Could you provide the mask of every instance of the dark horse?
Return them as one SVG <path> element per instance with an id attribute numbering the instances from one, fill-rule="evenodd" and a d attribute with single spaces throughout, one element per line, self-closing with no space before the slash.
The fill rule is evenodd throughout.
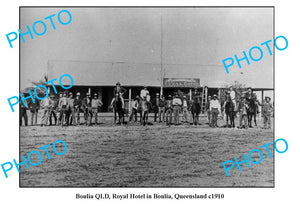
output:
<path id="1" fill-rule="evenodd" d="M 124 110 L 122 105 L 122 101 L 120 93 L 117 93 L 115 99 L 114 103 L 113 104 L 114 119 L 114 123 L 116 124 L 117 116 L 118 113 L 119 120 L 118 124 L 124 124 Z"/>
<path id="2" fill-rule="evenodd" d="M 233 127 L 234 129 L 235 125 L 235 113 L 234 109 L 235 111 L 235 106 L 230 97 L 231 96 L 227 96 L 227 98 L 225 106 L 226 122 L 226 126 Z M 230 125 L 228 125 L 228 118 L 230 121 Z"/>
<path id="3" fill-rule="evenodd" d="M 251 129 L 252 127 L 252 118 L 254 118 L 254 123 L 256 127 L 257 125 L 256 121 L 257 107 L 254 99 L 248 99 L 248 104 L 249 106 L 247 110 L 248 125 Z"/>
<path id="4" fill-rule="evenodd" d="M 193 119 L 193 125 L 198 125 L 199 123 L 199 116 L 201 108 L 201 105 L 199 96 L 194 96 L 192 102 L 191 108 L 191 112 Z"/>

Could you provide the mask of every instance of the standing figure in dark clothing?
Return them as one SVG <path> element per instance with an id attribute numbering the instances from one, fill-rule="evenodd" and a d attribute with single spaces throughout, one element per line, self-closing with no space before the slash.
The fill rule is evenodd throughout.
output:
<path id="1" fill-rule="evenodd" d="M 23 101 L 20 101 L 20 105 L 19 103 L 20 108 L 19 110 L 20 114 L 19 121 L 20 126 L 22 126 L 22 118 L 24 117 L 25 126 L 28 126 L 28 118 L 26 108 L 24 105 Z M 24 98 L 24 96 L 26 94 L 22 94 Z M 27 102 L 26 105 L 28 105 Z"/>
<path id="2" fill-rule="evenodd" d="M 80 109 L 82 104 L 82 100 L 80 98 L 80 94 L 79 91 L 76 95 L 76 97 L 74 101 L 75 117 L 74 124 L 76 125 L 80 125 Z"/>
<path id="3" fill-rule="evenodd" d="M 50 96 L 50 100 L 49 115 L 49 124 L 51 127 L 52 123 L 52 115 L 54 118 L 54 125 L 57 125 L 57 121 L 56 110 L 58 105 L 58 101 L 56 99 L 55 101 L 55 96 L 53 94 Z"/>
<path id="4" fill-rule="evenodd" d="M 30 119 L 31 117 L 30 121 L 31 119 L 31 123 L 32 127 L 33 125 L 37 125 L 37 119 L 39 107 L 40 103 L 38 99 L 35 99 L 35 103 L 33 103 L 33 102 L 30 98 L 29 107 L 31 114 Z"/>
<path id="5" fill-rule="evenodd" d="M 159 97 L 159 93 L 156 93 L 156 97 L 154 101 L 153 102 L 152 107 L 153 105 L 154 118 L 154 122 L 158 121 L 157 120 L 157 115 L 159 112 L 159 104 L 160 98 Z"/>

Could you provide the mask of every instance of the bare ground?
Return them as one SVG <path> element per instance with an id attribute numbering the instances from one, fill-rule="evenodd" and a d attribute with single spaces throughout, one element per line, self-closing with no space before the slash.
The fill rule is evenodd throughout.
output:
<path id="1" fill-rule="evenodd" d="M 20 127 L 20 154 L 27 158 L 28 153 L 48 144 L 52 144 L 57 140 L 62 140 L 66 142 L 68 149 L 64 155 L 56 155 L 53 151 L 52 146 L 48 148 L 51 159 L 50 161 L 44 151 L 40 151 L 42 158 L 41 164 L 37 166 L 29 165 L 28 171 L 24 165 L 21 166 L 20 181 L 20 187 L 245 187 L 249 186 L 264 187 L 274 187 L 274 181 L 274 158 L 270 158 L 266 149 L 261 149 L 261 146 L 274 141 L 273 130 L 262 130 L 260 121 L 257 127 L 249 129 L 211 128 L 201 119 L 202 126 L 181 125 L 168 127 L 160 123 L 155 123 L 146 127 L 135 124 L 130 124 L 122 126 L 114 126 L 111 121 L 106 121 L 99 126 L 88 127 L 83 125 L 79 126 L 61 127 L 54 126 L 42 127 L 38 126 Z M 241 164 L 242 172 L 236 166 L 229 171 L 230 177 L 226 176 L 222 163 L 228 160 L 234 160 L 236 156 L 241 162 L 244 152 L 247 156 L 252 149 L 260 149 L 264 155 L 263 161 L 259 164 L 255 165 L 250 162 L 250 169 L 245 163 Z M 257 153 L 253 153 L 252 157 L 255 162 L 261 158 Z M 33 154 L 30 159 L 36 163 L 38 159 L 37 155 Z M 57 150 L 62 151 L 64 147 L 57 145 Z M 270 145 L 270 149 L 273 154 L 274 150 Z M 224 124 L 223 120 L 218 123 Z"/>

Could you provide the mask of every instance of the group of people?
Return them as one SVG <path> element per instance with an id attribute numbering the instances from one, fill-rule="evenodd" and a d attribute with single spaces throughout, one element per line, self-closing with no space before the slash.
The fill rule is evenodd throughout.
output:
<path id="1" fill-rule="evenodd" d="M 93 98 L 91 98 L 90 94 L 86 92 L 86 97 L 83 99 L 80 98 L 80 94 L 78 91 L 75 98 L 73 98 L 73 92 L 67 93 L 60 93 L 57 100 L 53 94 L 41 101 L 35 100 L 34 104 L 32 100 L 27 104 L 29 109 L 31 113 L 31 125 L 37 125 L 37 116 L 39 111 L 41 111 L 41 126 L 54 125 L 80 125 L 80 111 L 84 112 L 85 125 L 91 125 L 92 117 L 96 118 L 95 119 L 95 123 L 97 124 L 98 118 L 97 120 L 99 109 L 102 105 L 101 99 L 98 99 L 98 95 L 99 94 L 95 93 Z M 25 126 L 29 125 L 28 124 L 28 118 L 26 108 L 22 102 L 20 102 L 20 125 L 22 125 L 22 118 L 24 118 Z"/>
<path id="2" fill-rule="evenodd" d="M 38 111 L 41 111 L 41 126 L 52 125 L 80 125 L 80 112 L 83 111 L 85 123 L 87 125 L 91 125 L 93 116 L 97 126 L 98 122 L 98 112 L 103 104 L 99 98 L 97 93 L 94 94 L 93 99 L 88 92 L 82 100 L 80 97 L 80 93 L 78 91 L 75 98 L 73 98 L 73 92 L 67 93 L 60 93 L 57 100 L 53 94 L 41 101 L 29 102 L 28 107 L 31 113 L 31 125 L 37 125 L 37 117 Z M 192 101 L 185 95 L 179 95 L 178 93 L 174 93 L 174 95 L 168 95 L 166 99 L 165 96 L 158 93 L 152 101 L 150 99 L 150 93 L 145 85 L 139 94 L 141 95 L 135 97 L 131 107 L 131 113 L 129 117 L 129 122 L 138 121 L 138 115 L 141 110 L 140 107 L 141 100 L 145 100 L 149 108 L 154 114 L 154 122 L 165 122 L 167 126 L 172 124 L 177 125 L 181 123 L 190 123 Z M 226 101 L 221 104 L 216 94 L 208 97 L 205 108 L 207 115 L 209 127 L 218 127 L 218 116 L 223 113 L 226 102 L 231 101 L 234 106 L 235 115 L 239 117 L 239 128 L 248 128 L 247 112 L 251 99 L 256 105 L 258 114 L 258 105 L 262 106 L 262 113 L 264 124 L 264 128 L 270 128 L 271 126 L 270 120 L 273 108 L 269 97 L 265 97 L 265 101 L 261 104 L 257 99 L 255 93 L 253 93 L 252 88 L 248 88 L 246 92 L 239 92 L 232 87 L 226 92 Z M 128 91 L 119 84 L 119 81 L 113 91 L 114 97 L 111 102 L 111 106 L 114 105 L 117 95 L 120 95 L 122 106 L 125 110 L 125 105 L 123 95 Z M 26 108 L 21 101 L 20 103 L 20 125 L 22 125 L 22 119 L 23 117 L 26 125 L 28 125 L 28 120 Z M 195 89 L 194 95 L 199 95 Z M 182 113 L 181 120 L 180 117 L 181 112 Z"/>
<path id="3" fill-rule="evenodd" d="M 226 102 L 230 101 L 233 103 L 234 109 L 235 117 L 239 116 L 239 124 L 238 128 L 245 128 L 252 127 L 251 122 L 249 126 L 249 110 L 251 102 L 253 103 L 254 109 L 252 113 L 256 115 L 259 113 L 259 109 L 258 105 L 262 107 L 263 127 L 261 128 L 270 129 L 271 127 L 271 117 L 273 110 L 273 106 L 271 102 L 271 97 L 266 96 L 262 104 L 257 99 L 256 95 L 253 91 L 251 87 L 247 88 L 247 90 L 243 92 L 239 92 L 231 86 L 227 92 L 226 90 L 226 101 L 222 104 L 222 107 L 215 94 L 211 100 L 211 96 L 208 96 L 208 101 L 206 105 L 206 109 L 209 125 L 213 127 L 217 127 L 217 118 L 218 114 L 224 110 Z M 256 120 L 254 120 L 255 124 L 256 126 Z"/>
<path id="4" fill-rule="evenodd" d="M 140 111 L 139 107 L 140 101 L 144 99 L 145 100 L 147 101 L 149 105 L 149 109 L 153 110 L 154 116 L 154 122 L 166 122 L 167 126 L 171 124 L 173 119 L 175 125 L 179 125 L 180 121 L 179 116 L 182 109 L 183 115 L 183 121 L 181 122 L 188 122 L 188 106 L 189 106 L 187 97 L 185 96 L 181 99 L 177 93 L 174 94 L 174 96 L 170 95 L 167 96 L 167 100 L 162 94 L 161 98 L 159 93 L 157 93 L 155 98 L 151 103 L 150 99 L 149 92 L 145 86 L 144 88 L 141 92 L 141 96 L 136 96 L 133 103 L 130 116 L 129 118 L 129 122 L 131 122 L 135 117 L 135 123 L 137 120 L 137 116 L 139 111 Z M 145 94 L 144 96 L 142 95 Z"/>

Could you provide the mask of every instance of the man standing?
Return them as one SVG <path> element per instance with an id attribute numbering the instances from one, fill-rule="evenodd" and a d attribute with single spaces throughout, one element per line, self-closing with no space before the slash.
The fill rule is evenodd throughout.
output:
<path id="1" fill-rule="evenodd" d="M 52 117 L 53 115 L 55 124 L 56 126 L 57 122 L 56 110 L 58 103 L 55 99 L 55 96 L 52 94 L 51 96 L 50 94 L 50 99 L 49 103 L 50 101 L 49 112 L 49 124 L 51 127 L 52 123 Z"/>
<path id="2" fill-rule="evenodd" d="M 159 104 L 160 98 L 159 97 L 159 93 L 156 93 L 156 97 L 153 103 L 154 118 L 154 122 L 158 121 L 157 120 L 157 115 L 159 111 Z"/>
<path id="3" fill-rule="evenodd" d="M 42 119 L 41 126 L 47 126 L 49 118 L 50 101 L 49 95 L 48 97 L 42 100 L 41 102 L 42 116 L 41 121 Z"/>
<path id="4" fill-rule="evenodd" d="M 98 100 L 98 95 L 99 94 L 95 93 L 91 103 L 92 109 L 92 116 L 94 116 L 95 121 L 95 125 L 98 125 L 98 112 L 99 108 L 103 105 L 101 101 L 100 100 L 99 98 Z"/>
<path id="5" fill-rule="evenodd" d="M 67 115 L 67 111 L 69 107 L 68 102 L 67 95 L 68 94 L 64 93 L 62 98 L 59 101 L 59 102 L 58 106 L 60 110 L 60 114 L 59 119 L 61 123 L 61 127 L 62 126 L 64 125 L 64 121 L 68 126 Z"/>
<path id="6" fill-rule="evenodd" d="M 159 122 L 162 122 L 162 119 L 164 123 L 165 121 L 165 113 L 166 101 L 164 96 L 162 96 L 162 97 L 159 101 L 159 107 L 158 105 L 159 109 Z"/>
<path id="7" fill-rule="evenodd" d="M 74 101 L 75 118 L 74 123 L 76 125 L 80 125 L 80 110 L 82 103 L 81 99 L 80 98 L 80 94 L 81 93 L 77 92 L 76 97 Z"/>
<path id="8" fill-rule="evenodd" d="M 239 127 L 237 128 L 248 128 L 247 113 L 248 105 L 246 99 L 246 98 L 247 97 L 243 96 L 242 95 L 241 100 L 238 105 L 238 106 L 237 110 L 238 108 L 239 118 Z"/>
<path id="9" fill-rule="evenodd" d="M 169 125 L 170 126 L 172 122 L 172 114 L 173 110 L 172 101 L 172 96 L 170 95 L 169 94 L 168 99 L 166 103 L 166 125 Z"/>
<path id="10" fill-rule="evenodd" d="M 210 127 L 211 125 L 211 113 L 210 108 L 211 96 L 208 96 L 208 99 L 206 104 L 205 107 L 207 113 L 208 123 Z"/>
<path id="11" fill-rule="evenodd" d="M 25 126 L 28 126 L 28 118 L 26 108 L 23 103 L 23 101 L 20 101 L 19 107 L 20 105 L 19 111 L 20 115 L 19 117 L 20 121 L 19 119 L 19 125 L 22 126 L 22 118 L 24 117 Z M 22 94 L 24 98 L 24 96 L 26 95 Z M 28 106 L 27 102 L 26 105 Z"/>
<path id="12" fill-rule="evenodd" d="M 39 105 L 40 103 L 38 99 L 35 99 L 35 100 L 34 104 L 33 102 L 30 98 L 29 108 L 31 113 L 31 125 L 34 126 L 32 125 L 37 125 L 37 120 Z"/>
<path id="13" fill-rule="evenodd" d="M 189 109 L 187 98 L 184 94 L 182 104 L 182 109 L 183 113 L 182 122 L 187 123 L 188 123 L 188 107 Z"/>
<path id="14" fill-rule="evenodd" d="M 261 104 L 257 101 L 258 104 L 262 106 L 262 110 L 263 122 L 264 124 L 263 129 L 270 129 L 271 127 L 271 115 L 273 108 L 272 104 L 270 103 L 271 99 L 271 98 L 266 96 L 265 99 L 264 103 L 262 104 Z"/>
<path id="15" fill-rule="evenodd" d="M 72 125 L 73 122 L 75 125 L 75 114 L 74 101 L 75 99 L 73 97 L 73 93 L 71 92 L 69 93 L 68 102 L 68 107 L 69 105 L 68 112 L 67 121 L 68 125 Z"/>
<path id="16" fill-rule="evenodd" d="M 179 116 L 181 108 L 182 103 L 181 99 L 180 99 L 178 94 L 176 93 L 172 103 L 173 104 L 174 116 L 174 121 L 175 125 L 179 125 Z"/>
<path id="17" fill-rule="evenodd" d="M 139 96 L 136 96 L 135 100 L 134 100 L 132 108 L 131 113 L 129 120 L 129 122 L 131 122 L 133 118 L 134 115 L 135 117 L 135 123 L 137 120 L 137 114 L 139 102 Z"/>
<path id="18" fill-rule="evenodd" d="M 92 114 L 91 101 L 90 94 L 88 93 L 86 93 L 86 97 L 83 100 L 82 104 L 84 111 L 84 116 L 86 125 L 89 125 L 90 127 L 91 123 Z"/>
<path id="19" fill-rule="evenodd" d="M 218 115 L 221 111 L 221 107 L 219 101 L 218 99 L 217 101 L 217 96 L 215 93 L 213 96 L 213 100 L 211 100 L 210 105 L 210 109 L 212 116 L 211 126 L 214 127 L 218 127 L 217 123 Z"/>
<path id="20" fill-rule="evenodd" d="M 59 96 L 57 106 L 56 117 L 58 118 L 57 125 L 61 125 L 61 121 L 62 123 L 61 119 L 60 114 L 61 116 L 61 109 L 59 105 L 60 101 L 63 97 L 63 94 L 61 93 L 59 93 Z"/>

